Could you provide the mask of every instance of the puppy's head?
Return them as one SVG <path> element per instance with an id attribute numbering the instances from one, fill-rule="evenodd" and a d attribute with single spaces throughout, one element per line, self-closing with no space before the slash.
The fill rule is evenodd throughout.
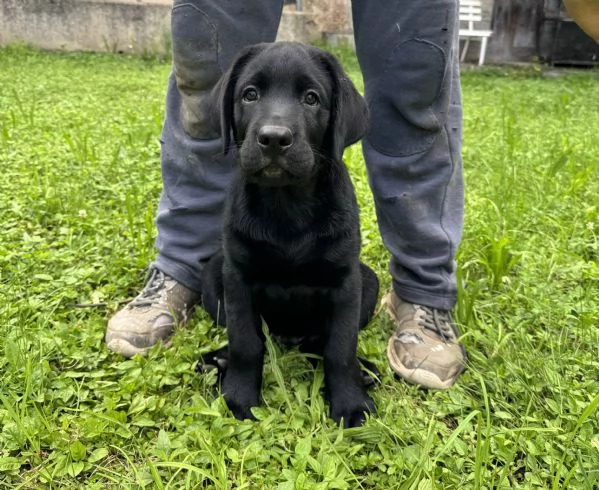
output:
<path id="1" fill-rule="evenodd" d="M 267 186 L 298 185 L 310 180 L 328 162 L 341 160 L 344 148 L 362 138 L 367 128 L 367 111 L 366 104 L 335 58 L 323 50 L 296 43 L 255 44 L 241 52 L 228 71 L 223 76 L 212 93 L 209 105 L 213 120 L 219 120 L 225 154 L 229 149 L 232 140 L 236 147 L 241 170 L 250 181 Z"/>

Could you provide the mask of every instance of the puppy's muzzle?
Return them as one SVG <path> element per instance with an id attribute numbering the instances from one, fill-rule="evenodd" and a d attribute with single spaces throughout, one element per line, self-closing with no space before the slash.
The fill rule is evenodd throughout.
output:
<path id="1" fill-rule="evenodd" d="M 271 157 L 280 155 L 288 150 L 293 145 L 293 135 L 290 129 L 284 126 L 266 125 L 260 128 L 257 135 L 257 139 L 258 145 L 263 154 Z"/>

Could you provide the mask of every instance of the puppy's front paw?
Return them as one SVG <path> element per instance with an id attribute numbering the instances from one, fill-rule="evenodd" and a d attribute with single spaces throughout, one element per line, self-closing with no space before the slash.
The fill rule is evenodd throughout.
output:
<path id="1" fill-rule="evenodd" d="M 376 408 L 374 402 L 368 394 L 360 389 L 360 393 L 342 393 L 331 395 L 330 400 L 331 412 L 331 416 L 337 424 L 343 419 L 343 424 L 345 428 L 357 427 L 363 425 L 366 417 L 366 413 L 376 413 Z"/>
<path id="2" fill-rule="evenodd" d="M 236 418 L 241 420 L 246 419 L 256 420 L 251 411 L 252 407 L 259 405 L 259 391 L 248 387 L 247 383 L 233 379 L 227 373 L 222 384 L 222 388 L 223 396 L 228 407 Z"/>
<path id="3" fill-rule="evenodd" d="M 251 406 L 257 406 L 257 403 L 253 403 L 242 402 L 236 399 L 229 397 L 225 395 L 224 397 L 228 407 L 231 411 L 236 419 L 243 420 L 247 419 L 251 420 L 255 420 L 255 418 L 251 411 Z"/>

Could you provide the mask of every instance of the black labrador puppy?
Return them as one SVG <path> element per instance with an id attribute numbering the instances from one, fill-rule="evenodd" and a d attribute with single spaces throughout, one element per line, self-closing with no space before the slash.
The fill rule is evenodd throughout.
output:
<path id="1" fill-rule="evenodd" d="M 365 412 L 374 411 L 374 404 L 368 394 L 356 355 L 358 331 L 367 324 L 375 309 L 378 291 L 378 281 L 374 272 L 360 261 L 359 213 L 353 187 L 342 157 L 344 148 L 362 138 L 367 126 L 367 106 L 333 55 L 319 49 L 296 43 L 275 43 L 250 46 L 240 54 L 215 88 L 205 108 L 219 122 L 226 153 L 234 145 L 240 170 L 230 188 L 224 216 L 223 250 L 209 261 L 204 269 L 202 294 L 204 307 L 216 322 L 227 327 L 229 347 L 206 356 L 226 370 L 222 383 L 222 391 L 228 407 L 237 418 L 252 418 L 250 408 L 259 404 L 265 350 L 261 318 L 276 338 L 301 345 L 302 350 L 323 355 L 326 397 L 330 404 L 332 418 L 348 427 L 362 425 Z"/>

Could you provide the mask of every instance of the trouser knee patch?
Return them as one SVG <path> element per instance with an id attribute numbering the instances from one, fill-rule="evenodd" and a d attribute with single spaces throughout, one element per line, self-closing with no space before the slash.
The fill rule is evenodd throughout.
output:
<path id="1" fill-rule="evenodd" d="M 182 3 L 174 7 L 172 13 L 173 49 L 173 63 L 177 86 L 181 94 L 181 102 L 180 115 L 183 128 L 192 137 L 202 139 L 210 139 L 218 137 L 212 126 L 206 119 L 200 108 L 203 99 L 217 82 L 222 72 L 218 59 L 218 39 L 216 26 L 209 19 L 206 13 L 195 5 L 188 3 Z"/>
<path id="2" fill-rule="evenodd" d="M 411 39 L 398 45 L 393 51 L 387 62 L 384 74 L 371 85 L 366 91 L 370 106 L 372 123 L 368 138 L 371 145 L 381 153 L 392 156 L 405 156 L 423 152 L 431 147 L 443 126 L 446 116 L 441 95 L 444 81 L 447 62 L 444 51 L 435 44 L 425 40 Z"/>

